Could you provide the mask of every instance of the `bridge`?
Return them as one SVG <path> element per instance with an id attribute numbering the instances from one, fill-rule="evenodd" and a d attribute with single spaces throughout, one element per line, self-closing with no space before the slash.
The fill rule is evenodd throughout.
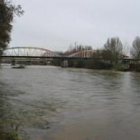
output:
<path id="1" fill-rule="evenodd" d="M 33 63 L 37 62 L 37 64 L 45 64 L 45 65 L 50 63 L 51 61 L 55 60 L 59 60 L 59 63 L 61 60 L 61 67 L 62 65 L 66 66 L 68 65 L 68 61 L 71 60 L 75 60 L 92 59 L 92 57 L 94 54 L 95 50 L 84 50 L 78 51 L 68 55 L 60 55 L 59 53 L 40 47 L 11 47 L 13 48 L 8 48 L 6 49 L 1 57 L 2 57 L 2 62 L 6 63 L 10 63 L 14 64 L 18 62 L 29 64 L 35 64 Z M 128 63 L 133 63 L 140 62 L 140 60 L 133 59 L 123 58 L 123 61 L 126 61 Z"/>
<path id="2" fill-rule="evenodd" d="M 14 63 L 16 61 L 20 62 L 18 61 L 24 62 L 22 61 L 26 62 L 25 61 L 30 63 L 31 62 L 37 61 L 38 62 L 42 61 L 44 62 L 48 62 L 55 59 L 58 59 L 66 62 L 66 60 L 73 59 L 90 59 L 93 54 L 93 50 L 85 50 L 77 52 L 74 53 L 66 56 L 62 56 L 58 53 L 41 47 L 13 47 L 11 48 L 7 48 L 4 52 L 2 56 L 2 61 L 5 62 L 12 62 Z"/>
<path id="3" fill-rule="evenodd" d="M 94 50 L 83 50 L 76 52 L 69 55 L 68 56 L 68 57 L 72 57 L 85 58 L 91 58 L 92 57 L 94 52 L 96 51 Z"/>
<path id="4" fill-rule="evenodd" d="M 26 57 L 30 56 L 39 57 L 43 57 L 47 56 L 50 57 L 58 55 L 54 52 L 43 48 L 35 47 L 13 47 L 11 48 L 7 48 L 4 52 L 2 57 L 6 56 L 9 57 L 24 57 L 22 56 Z"/>
<path id="5" fill-rule="evenodd" d="M 2 56 L 2 58 L 28 58 L 26 59 L 31 58 L 70 58 L 68 59 L 73 58 L 90 58 L 93 54 L 94 51 L 92 50 L 85 50 L 76 52 L 72 54 L 66 56 L 62 56 L 59 54 L 50 50 L 44 48 L 34 47 L 14 47 L 10 48 L 7 48 L 4 52 Z"/>

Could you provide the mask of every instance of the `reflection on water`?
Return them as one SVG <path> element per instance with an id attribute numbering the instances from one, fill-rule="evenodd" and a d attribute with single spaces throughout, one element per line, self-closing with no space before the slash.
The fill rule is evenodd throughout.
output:
<path id="1" fill-rule="evenodd" d="M 105 71 L 98 71 L 79 69 L 63 69 L 54 67 L 38 66 L 31 66 L 26 69 L 20 70 L 15 70 L 11 69 L 7 66 L 0 70 L 1 82 L 5 84 L 0 84 L 0 90 L 6 96 L 8 103 L 12 107 L 11 111 L 15 115 L 9 115 L 12 119 L 22 123 L 22 130 L 28 134 L 32 140 L 39 140 L 37 139 L 46 140 L 133 140 L 131 139 L 140 140 L 140 120 L 139 122 L 140 114 L 140 73 L 128 73 Z M 1 96 L 0 99 L 4 99 Z M 12 122 L 15 124 L 18 122 Z"/>

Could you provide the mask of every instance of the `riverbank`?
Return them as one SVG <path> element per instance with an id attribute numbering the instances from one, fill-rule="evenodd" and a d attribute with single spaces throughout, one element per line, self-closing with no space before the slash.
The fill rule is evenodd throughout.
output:
<path id="1" fill-rule="evenodd" d="M 62 102 L 59 104 L 58 100 L 48 98 L 44 99 L 40 94 L 46 93 L 47 90 L 41 91 L 41 87 L 40 83 L 42 80 L 45 74 L 45 70 L 49 70 L 50 69 L 55 71 L 56 67 L 36 66 L 31 66 L 28 68 L 23 70 L 17 69 L 11 69 L 11 66 L 2 66 L 2 68 L 0 71 L 0 77 L 1 75 L 0 84 L 0 136 L 0 140 L 19 140 L 23 139 L 28 140 L 31 134 L 30 133 L 33 127 L 36 130 L 42 130 L 40 131 L 48 130 L 50 127 L 51 118 L 52 118 L 57 114 L 58 110 L 61 106 Z M 44 75 L 40 76 L 37 74 L 41 74 L 42 69 L 44 71 Z M 38 140 L 40 136 L 38 133 L 37 140 Z M 29 77 L 31 78 L 26 78 Z M 41 79 L 38 78 L 40 77 Z"/>
<path id="2" fill-rule="evenodd" d="M 67 62 L 67 66 L 63 68 L 69 67 L 67 68 L 83 68 L 97 70 L 112 70 L 125 71 L 123 72 L 130 71 L 135 71 L 140 72 L 140 65 L 137 61 L 137 63 L 133 62 L 135 63 L 128 63 L 127 61 L 123 60 L 122 60 L 117 63 L 113 63 L 115 62 L 111 63 L 110 61 L 101 60 L 97 59 L 89 59 L 85 60 L 78 59 L 74 60 L 68 60 Z M 61 61 L 62 60 L 53 60 L 52 63 L 52 65 L 59 66 L 63 67 L 63 65 Z"/>
<path id="3" fill-rule="evenodd" d="M 133 69 L 135 68 L 130 68 L 129 66 L 125 67 L 126 66 L 114 66 L 108 69 L 106 68 L 99 68 L 101 69 L 97 68 L 93 68 L 83 67 L 76 67 L 78 66 L 74 67 L 75 66 L 71 67 L 61 67 L 64 68 L 68 68 L 73 69 L 71 68 L 78 69 L 85 69 L 90 70 L 103 71 L 101 70 L 106 71 L 114 71 L 127 72 L 140 72 L 140 69 L 139 68 Z"/>
<path id="4" fill-rule="evenodd" d="M 14 132 L 5 132 L 1 131 L 0 134 L 0 140 L 22 140 L 24 139 L 20 138 L 18 133 Z"/>
<path id="5" fill-rule="evenodd" d="M 17 120 L 17 118 L 14 118 L 15 113 L 16 113 L 18 112 L 14 112 L 14 110 L 11 103 L 10 102 L 9 96 L 10 97 L 13 95 L 9 95 L 8 90 L 5 88 L 9 88 L 1 81 L 0 82 L 0 140 L 22 140 L 19 136 L 18 131 L 17 133 L 18 126 L 16 122 Z M 2 74 L 1 77 L 2 79 Z"/>

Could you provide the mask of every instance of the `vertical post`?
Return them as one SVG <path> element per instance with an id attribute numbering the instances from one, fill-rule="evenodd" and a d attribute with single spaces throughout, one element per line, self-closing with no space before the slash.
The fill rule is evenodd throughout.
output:
<path id="1" fill-rule="evenodd" d="M 68 60 L 64 59 L 62 59 L 61 64 L 62 69 L 63 68 L 68 67 Z"/>
<path id="2" fill-rule="evenodd" d="M 11 65 L 15 65 L 15 59 L 13 58 L 11 62 Z"/>

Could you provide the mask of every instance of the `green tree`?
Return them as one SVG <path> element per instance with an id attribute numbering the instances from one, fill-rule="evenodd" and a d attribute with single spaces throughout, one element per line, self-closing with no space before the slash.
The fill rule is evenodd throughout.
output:
<path id="1" fill-rule="evenodd" d="M 10 35 L 10 34 L 12 30 L 12 23 L 15 15 L 19 16 L 23 14 L 23 11 L 20 5 L 17 5 L 17 6 L 12 3 L 11 0 L 0 0 L 0 57 L 2 54 L 4 49 L 6 48 L 10 41 L 11 40 Z"/>
<path id="2" fill-rule="evenodd" d="M 140 59 L 140 37 L 136 37 L 134 41 L 133 42 L 132 46 L 133 46 L 130 53 L 131 53 L 131 56 L 135 59 Z"/>
<path id="3" fill-rule="evenodd" d="M 106 60 L 110 61 L 111 63 L 116 64 L 120 58 L 122 58 L 123 53 L 122 52 L 123 49 L 122 44 L 119 38 L 117 37 L 112 37 L 114 38 L 109 38 L 105 44 L 104 47 L 102 54 L 102 57 Z"/>

